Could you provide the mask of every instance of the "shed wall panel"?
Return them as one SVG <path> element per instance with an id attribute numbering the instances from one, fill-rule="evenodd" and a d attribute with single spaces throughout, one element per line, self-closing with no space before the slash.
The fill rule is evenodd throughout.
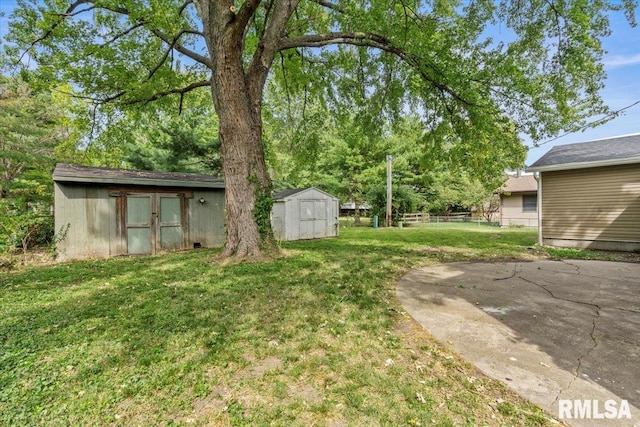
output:
<path id="1" fill-rule="evenodd" d="M 57 247 L 58 258 L 62 260 L 71 258 L 108 257 L 115 251 L 116 222 L 115 217 L 115 200 L 109 197 L 106 188 L 88 187 L 82 185 L 54 183 L 55 204 L 55 212 L 54 219 L 56 232 L 68 228 L 62 239 L 58 242 Z"/>
<path id="2" fill-rule="evenodd" d="M 194 243 L 200 243 L 202 247 L 220 247 L 224 242 L 225 234 L 224 211 L 224 192 L 217 190 L 206 190 L 198 189 L 194 191 L 194 197 L 188 201 L 189 205 L 188 245 L 192 248 Z M 205 201 L 204 205 L 199 202 L 201 196 Z"/>
<path id="3" fill-rule="evenodd" d="M 570 240 L 640 242 L 640 164 L 625 165 L 561 171 L 542 172 L 542 240 Z"/>
<path id="4" fill-rule="evenodd" d="M 284 201 L 275 201 L 272 208 L 271 222 L 274 235 L 275 239 L 280 241 L 287 240 L 287 236 L 285 210 L 285 205 Z"/>
<path id="5" fill-rule="evenodd" d="M 338 199 L 314 188 L 310 188 L 274 201 L 271 218 L 274 237 L 279 240 L 294 240 L 319 238 L 337 236 L 339 231 L 337 225 L 339 210 L 339 204 Z"/>
<path id="6" fill-rule="evenodd" d="M 300 209 L 298 196 L 293 198 L 285 201 L 285 220 L 286 240 L 298 240 L 301 238 L 300 231 L 300 218 L 301 220 L 299 209 Z"/>

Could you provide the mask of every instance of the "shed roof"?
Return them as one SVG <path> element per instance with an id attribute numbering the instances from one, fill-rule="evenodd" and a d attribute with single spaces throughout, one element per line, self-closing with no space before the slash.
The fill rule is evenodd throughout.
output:
<path id="1" fill-rule="evenodd" d="M 283 190 L 274 194 L 273 198 L 275 199 L 273 200 L 282 200 L 288 197 L 303 191 L 307 189 L 308 188 L 296 188 L 292 189 L 289 189 Z"/>
<path id="2" fill-rule="evenodd" d="M 523 175 L 519 176 L 510 176 L 503 186 L 502 185 L 502 190 L 506 193 L 524 193 L 537 192 L 537 182 L 533 175 Z"/>
<path id="3" fill-rule="evenodd" d="M 315 187 L 305 187 L 307 188 L 302 188 L 288 189 L 275 193 L 273 197 L 275 201 L 283 201 L 288 198 L 299 193 L 305 192 L 309 190 L 315 190 L 321 192 L 329 197 L 337 199 L 336 197 L 330 194 Z"/>
<path id="4" fill-rule="evenodd" d="M 53 180 L 57 182 L 75 182 L 92 184 L 120 184 L 156 186 L 188 187 L 205 188 L 224 188 L 224 181 L 220 178 L 204 174 L 164 172 L 145 171 L 135 170 L 115 169 L 100 167 L 92 167 L 69 164 L 58 163 L 53 173 Z"/>
<path id="5" fill-rule="evenodd" d="M 540 171 L 574 169 L 591 167 L 606 166 L 635 163 L 640 163 L 640 133 L 586 142 L 555 146 L 527 169 L 529 171 Z"/>

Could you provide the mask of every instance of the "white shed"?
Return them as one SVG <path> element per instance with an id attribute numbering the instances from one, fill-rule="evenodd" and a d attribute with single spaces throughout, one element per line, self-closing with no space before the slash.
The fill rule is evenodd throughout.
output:
<path id="1" fill-rule="evenodd" d="M 286 241 L 312 239 L 337 236 L 339 232 L 339 202 L 337 198 L 325 192 L 313 187 L 301 189 L 292 189 L 281 191 L 274 196 L 274 203 L 272 211 L 271 220 L 274 236 L 278 240 Z"/>

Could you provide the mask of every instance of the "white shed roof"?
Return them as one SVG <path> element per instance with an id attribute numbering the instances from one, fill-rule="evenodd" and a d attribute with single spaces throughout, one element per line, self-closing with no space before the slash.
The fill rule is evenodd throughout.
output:
<path id="1" fill-rule="evenodd" d="M 291 189 L 284 190 L 279 192 L 274 195 L 274 201 L 284 201 L 293 198 L 293 196 L 301 195 L 306 192 L 309 192 L 314 190 L 319 192 L 325 195 L 330 198 L 337 200 L 337 197 L 330 194 L 315 187 L 309 187 L 305 188 Z"/>

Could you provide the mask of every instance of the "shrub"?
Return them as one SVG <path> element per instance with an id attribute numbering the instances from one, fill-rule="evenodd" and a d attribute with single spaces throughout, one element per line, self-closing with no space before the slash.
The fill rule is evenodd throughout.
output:
<path id="1" fill-rule="evenodd" d="M 8 251 L 18 249 L 26 250 L 35 246 L 51 243 L 55 234 L 54 229 L 54 219 L 48 208 L 48 207 L 38 204 L 27 203 L 20 199 L 5 200 L 0 201 L 0 251 Z"/>
<path id="2" fill-rule="evenodd" d="M 415 212 L 417 204 L 417 197 L 414 191 L 409 187 L 405 185 L 393 185 L 392 190 L 392 219 L 395 224 L 401 219 L 403 214 Z M 371 206 L 371 215 L 377 215 L 381 218 L 386 217 L 386 201 L 387 197 L 386 190 L 386 186 L 378 186 L 371 191 L 367 197 Z"/>

